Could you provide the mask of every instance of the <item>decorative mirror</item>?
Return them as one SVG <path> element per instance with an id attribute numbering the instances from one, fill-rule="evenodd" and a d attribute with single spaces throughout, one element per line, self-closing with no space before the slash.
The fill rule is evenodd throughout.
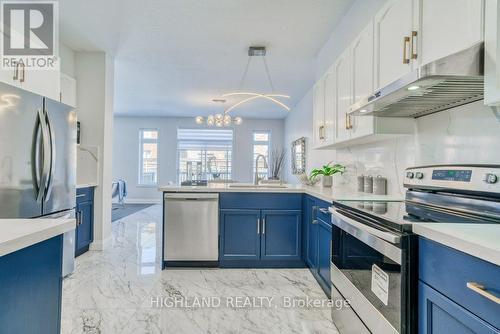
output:
<path id="1" fill-rule="evenodd" d="M 305 173 L 306 169 L 306 141 L 305 136 L 301 138 L 296 140 L 292 142 L 291 150 L 292 150 L 291 154 L 292 170 L 293 175 L 299 175 Z"/>

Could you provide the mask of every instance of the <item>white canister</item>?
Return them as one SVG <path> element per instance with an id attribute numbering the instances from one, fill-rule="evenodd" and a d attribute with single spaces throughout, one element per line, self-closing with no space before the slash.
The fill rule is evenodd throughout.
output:
<path id="1" fill-rule="evenodd" d="M 357 176 L 357 191 L 360 192 L 364 192 L 364 175 L 359 175 L 361 176 Z"/>
<path id="2" fill-rule="evenodd" d="M 372 193 L 373 191 L 373 177 L 371 176 L 364 176 L 364 192 L 367 193 Z"/>
<path id="3" fill-rule="evenodd" d="M 386 195 L 387 193 L 387 180 L 386 178 L 379 175 L 377 177 L 373 178 L 373 193 L 377 195 Z"/>

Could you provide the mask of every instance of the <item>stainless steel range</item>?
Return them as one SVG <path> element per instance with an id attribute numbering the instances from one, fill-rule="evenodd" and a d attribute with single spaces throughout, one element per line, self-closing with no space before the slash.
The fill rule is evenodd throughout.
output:
<path id="1" fill-rule="evenodd" d="M 406 196 L 404 202 L 335 202 L 330 209 L 332 216 L 332 261 L 331 265 L 332 297 L 336 305 L 344 305 L 344 301 L 348 301 L 351 306 L 332 310 L 332 318 L 341 333 L 417 333 L 417 281 L 418 277 L 417 238 L 412 232 L 412 224 L 420 222 L 449 223 L 457 223 L 500 224 L 500 165 L 440 165 L 408 168 L 405 177 Z"/>

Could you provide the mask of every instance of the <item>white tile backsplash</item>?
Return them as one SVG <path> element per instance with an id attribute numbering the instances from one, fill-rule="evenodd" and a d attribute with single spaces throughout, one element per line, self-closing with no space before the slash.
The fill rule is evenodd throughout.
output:
<path id="1" fill-rule="evenodd" d="M 380 175 L 388 178 L 388 194 L 396 194 L 404 192 L 403 183 L 404 171 L 407 167 L 434 164 L 500 164 L 500 121 L 496 118 L 492 109 L 484 106 L 482 101 L 474 103 L 420 118 L 415 120 L 417 130 L 415 135 L 336 150 L 320 151 L 312 150 L 309 139 L 308 144 L 308 171 L 313 168 L 329 161 L 333 161 L 344 164 L 349 168 L 344 175 L 334 176 L 334 186 L 347 186 L 356 191 L 356 176 L 361 174 Z M 300 104 L 290 114 L 285 126 L 285 142 L 288 146 L 291 141 L 303 135 L 310 139 L 312 135 L 312 124 L 306 128 L 304 123 L 312 111 L 312 107 Z M 297 183 L 298 179 L 288 171 L 288 182 Z M 310 100 L 306 95 L 304 104 Z"/>

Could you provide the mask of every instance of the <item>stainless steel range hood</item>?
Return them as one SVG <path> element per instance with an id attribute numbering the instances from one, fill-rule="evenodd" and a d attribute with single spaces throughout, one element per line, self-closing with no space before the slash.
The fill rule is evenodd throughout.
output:
<path id="1" fill-rule="evenodd" d="M 362 115 L 372 115 L 382 117 L 411 117 L 416 118 L 483 99 L 484 95 L 484 42 L 472 47 L 422 66 L 398 80 L 381 89 L 371 96 L 351 106 L 349 114 L 357 116 Z"/>

